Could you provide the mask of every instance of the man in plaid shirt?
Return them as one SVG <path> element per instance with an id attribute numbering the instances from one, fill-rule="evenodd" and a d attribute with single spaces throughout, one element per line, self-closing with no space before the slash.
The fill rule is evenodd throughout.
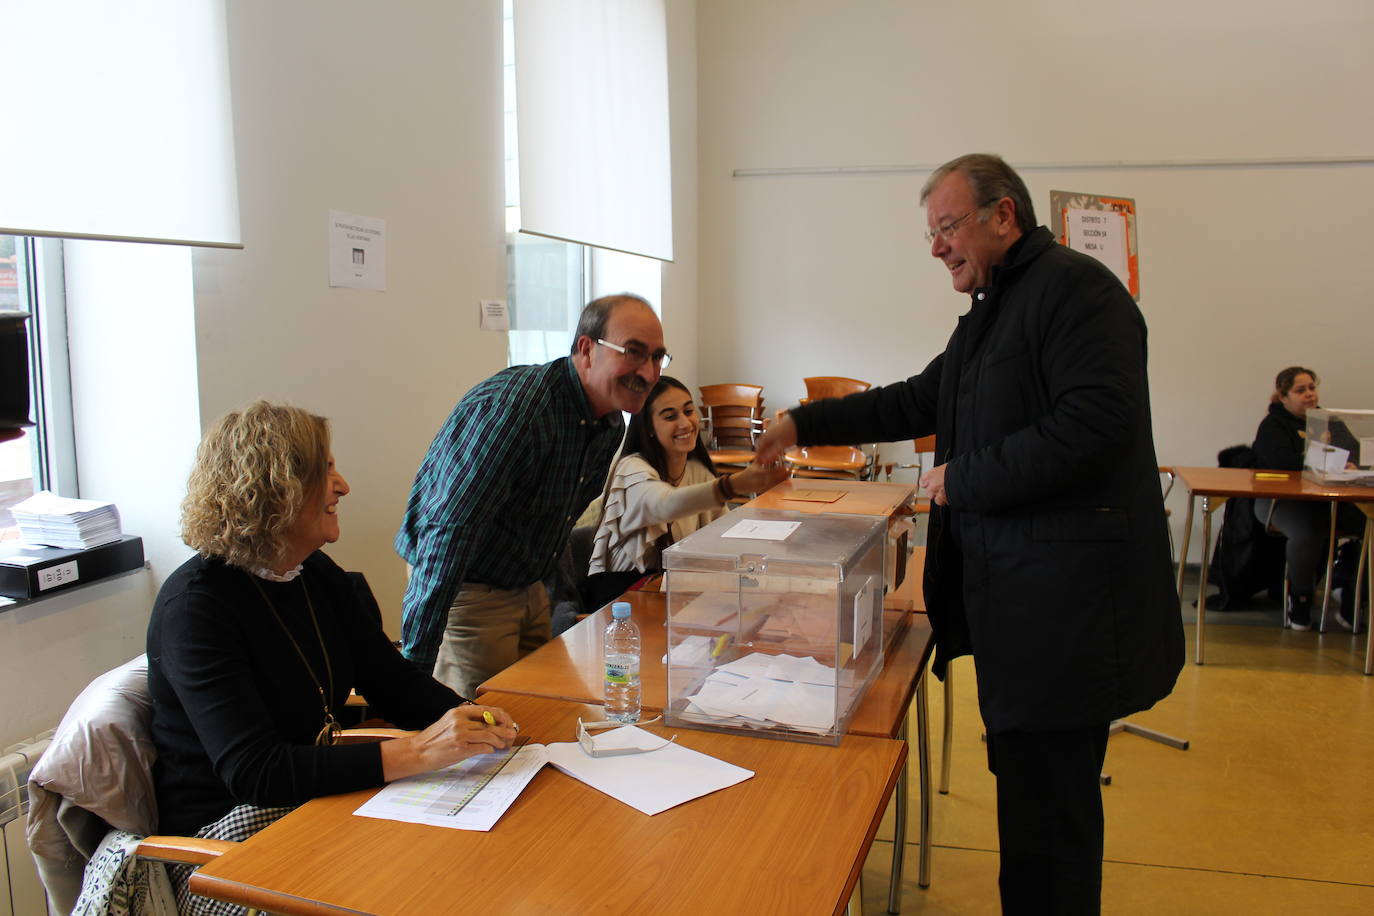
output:
<path id="1" fill-rule="evenodd" d="M 571 354 L 543 365 L 510 367 L 473 387 L 458 403 L 435 438 L 419 470 L 394 547 L 413 569 L 403 603 L 403 653 L 415 664 L 465 697 L 475 696 L 477 686 L 550 638 L 550 608 L 542 581 L 557 564 L 575 520 L 601 491 L 624 431 L 622 412 L 637 413 L 668 361 L 660 320 L 644 299 L 624 293 L 595 300 L 583 309 Z"/>

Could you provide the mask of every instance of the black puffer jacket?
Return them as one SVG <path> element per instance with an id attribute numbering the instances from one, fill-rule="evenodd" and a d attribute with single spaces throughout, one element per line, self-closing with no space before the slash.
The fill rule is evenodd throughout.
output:
<path id="1" fill-rule="evenodd" d="M 981 713 L 989 730 L 1060 730 L 1100 723 L 1149 707 L 1170 692 L 1183 662 L 1184 643 L 1151 430 L 1143 317 L 1119 281 L 1097 261 L 1058 245 L 1042 226 L 1014 245 L 960 321 L 944 353 L 911 379 L 836 401 L 819 402 L 793 411 L 801 444 L 889 441 L 937 433 L 937 464 L 947 463 L 945 484 L 952 507 L 932 513 L 924 588 L 937 640 L 936 674 L 957 654 L 976 653 Z"/>

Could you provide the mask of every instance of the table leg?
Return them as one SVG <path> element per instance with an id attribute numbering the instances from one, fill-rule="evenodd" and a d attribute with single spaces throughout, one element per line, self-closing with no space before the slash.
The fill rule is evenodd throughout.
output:
<path id="1" fill-rule="evenodd" d="M 921 791 L 920 828 L 921 845 L 918 884 L 922 888 L 928 888 L 930 884 L 932 845 L 931 827 L 932 779 L 929 745 L 928 712 L 928 670 L 923 670 L 918 687 L 917 732 L 919 774 Z"/>
<path id="2" fill-rule="evenodd" d="M 1182 543 L 1178 561 L 1177 582 L 1177 590 L 1180 600 L 1180 606 L 1182 606 L 1184 572 L 1189 548 L 1191 531 L 1194 518 L 1194 510 L 1196 498 L 1190 491 L 1187 510 L 1182 535 Z"/>
<path id="3" fill-rule="evenodd" d="M 888 912 L 893 914 L 900 913 L 905 848 L 907 833 L 907 812 L 909 801 L 909 783 L 910 753 L 908 731 L 909 714 L 903 720 L 898 738 L 908 743 L 908 755 L 898 778 L 894 808 L 893 847 L 890 876 Z M 920 690 L 918 685 L 917 696 L 919 700 Z"/>
<path id="4" fill-rule="evenodd" d="M 1201 666 L 1204 662 L 1205 619 L 1207 581 L 1209 565 L 1209 550 L 1211 542 L 1211 522 L 1213 514 L 1225 503 L 1226 497 L 1212 497 L 1204 495 L 1202 499 L 1203 529 L 1203 546 L 1200 570 L 1200 577 L 1197 606 L 1195 663 Z"/>
<path id="5" fill-rule="evenodd" d="M 947 664 L 943 683 L 944 697 L 944 710 L 942 760 L 940 783 L 939 790 L 940 794 L 949 794 L 949 789 L 953 723 L 953 678 L 954 670 L 952 665 Z"/>
<path id="6" fill-rule="evenodd" d="M 1329 605 L 1332 588 L 1331 583 L 1334 561 L 1336 542 L 1336 533 L 1338 501 L 1332 499 L 1330 507 L 1330 521 L 1328 541 L 1328 554 L 1326 567 L 1324 593 L 1318 628 L 1318 633 L 1324 633 L 1326 629 Z"/>
<path id="7" fill-rule="evenodd" d="M 1360 504 L 1360 508 L 1367 516 L 1367 520 L 1364 533 L 1364 547 L 1368 555 L 1368 564 L 1371 581 L 1371 592 L 1374 593 L 1374 504 Z M 1367 631 L 1366 646 L 1366 656 L 1364 668 L 1364 674 L 1368 676 L 1374 673 L 1374 596 L 1370 602 L 1371 621 Z"/>
<path id="8" fill-rule="evenodd" d="M 1351 622 L 1353 636 L 1359 634 L 1361 617 L 1360 601 L 1365 589 L 1366 572 L 1368 568 L 1369 551 L 1362 549 L 1357 566 L 1357 573 L 1354 585 L 1353 595 L 1342 600 L 1350 600 L 1350 606 L 1346 613 Z M 1367 520 L 1363 543 L 1368 546 L 1369 540 L 1371 520 Z M 1374 570 L 1369 571 L 1374 575 Z"/>

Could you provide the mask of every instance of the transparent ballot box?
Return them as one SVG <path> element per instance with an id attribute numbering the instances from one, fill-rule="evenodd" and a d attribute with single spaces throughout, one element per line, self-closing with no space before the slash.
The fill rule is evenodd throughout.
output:
<path id="1" fill-rule="evenodd" d="M 1374 410 L 1312 408 L 1306 412 L 1306 449 L 1304 459 L 1304 477 L 1324 484 L 1350 484 L 1374 486 Z"/>
<path id="2" fill-rule="evenodd" d="M 669 724 L 837 745 L 865 692 L 883 665 L 884 548 L 889 524 L 884 516 L 815 514 L 745 507 L 721 517 L 663 552 L 667 598 L 667 707 L 664 720 Z"/>

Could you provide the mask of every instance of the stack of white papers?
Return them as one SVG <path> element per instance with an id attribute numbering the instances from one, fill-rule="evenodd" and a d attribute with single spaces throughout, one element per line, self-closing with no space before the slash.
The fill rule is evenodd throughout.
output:
<path id="1" fill-rule="evenodd" d="M 703 683 L 697 694 L 688 698 L 688 712 L 707 716 L 721 724 L 732 724 L 760 728 L 783 726 L 802 731 L 824 733 L 833 729 L 836 722 L 837 683 L 852 681 L 852 671 L 837 672 L 809 657 L 754 653 L 718 667 Z"/>
<path id="2" fill-rule="evenodd" d="M 94 547 L 119 540 L 122 534 L 119 512 L 113 503 L 90 500 L 63 498 L 45 490 L 12 507 L 11 511 L 18 525 L 22 541 L 28 544 L 77 549 Z"/>

